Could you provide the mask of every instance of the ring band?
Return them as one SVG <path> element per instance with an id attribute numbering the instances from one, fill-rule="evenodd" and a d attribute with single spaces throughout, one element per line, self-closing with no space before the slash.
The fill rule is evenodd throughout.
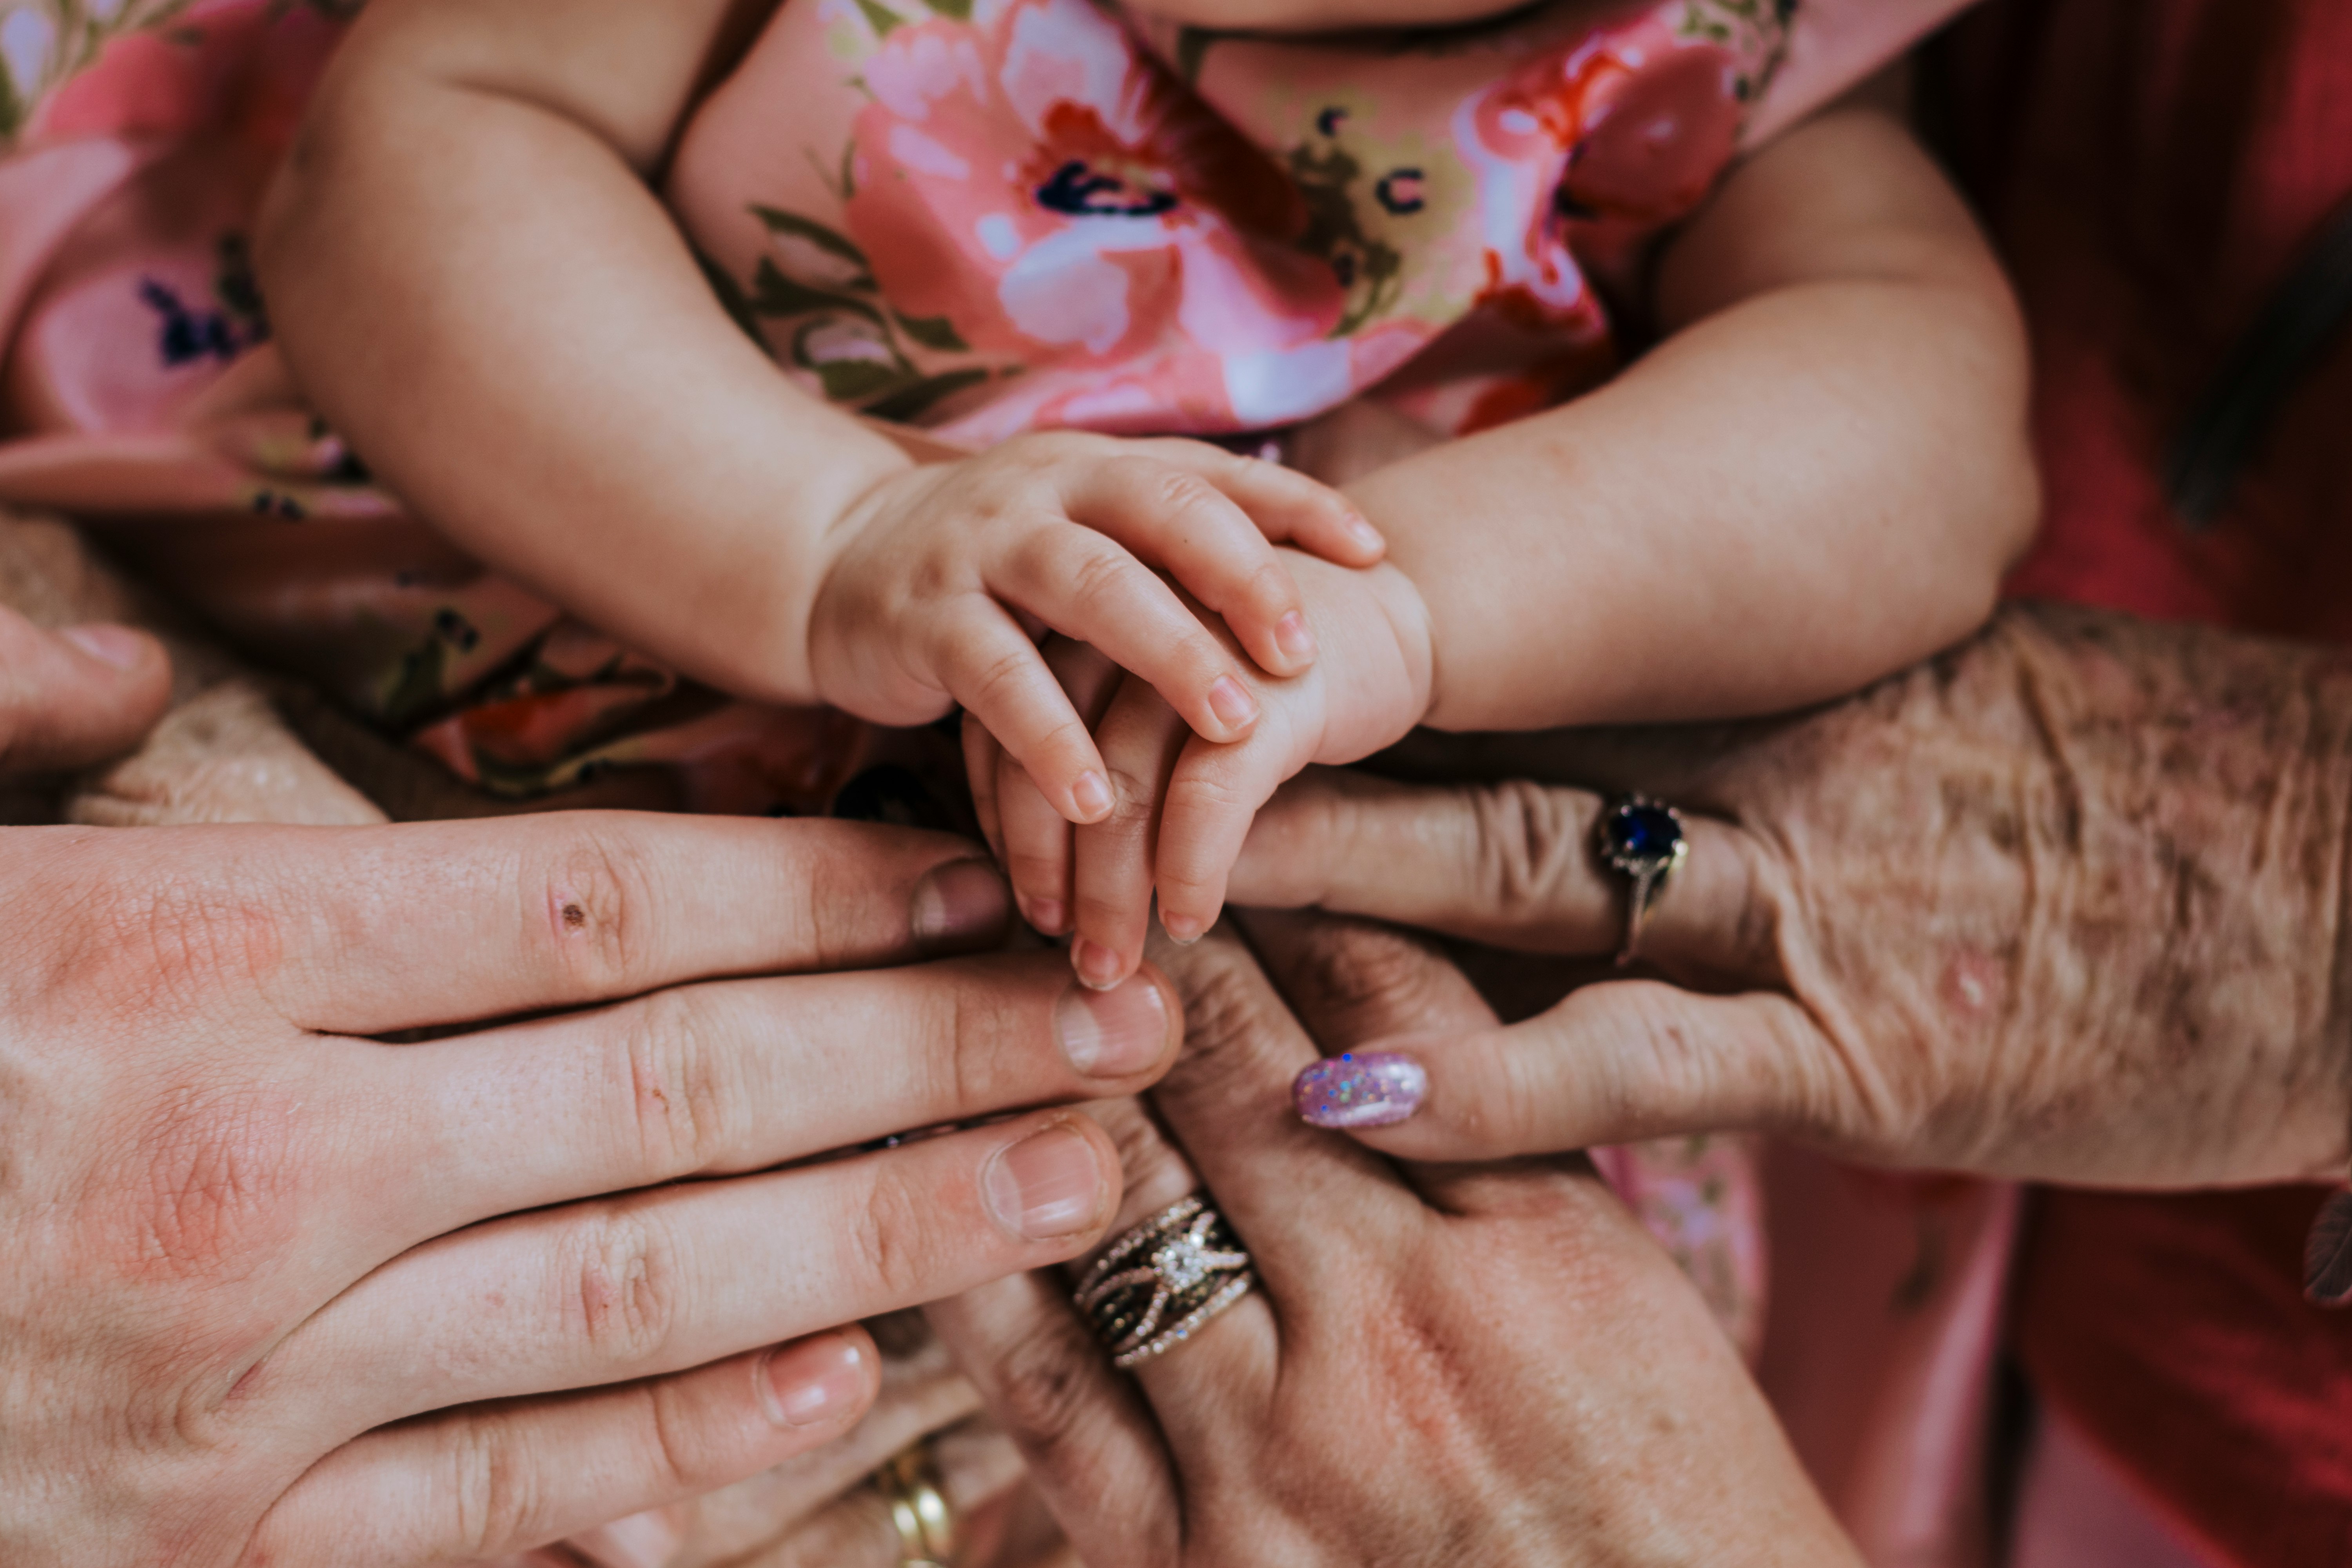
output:
<path id="1" fill-rule="evenodd" d="M 1229 1224 L 1197 1194 L 1185 1197 L 1124 1233 L 1087 1270 L 1072 1297 L 1119 1370 L 1130 1369 L 1180 1344 L 1252 1290 L 1256 1283 L 1251 1258 Z"/>
<path id="2" fill-rule="evenodd" d="M 887 1506 L 899 1540 L 900 1568 L 950 1568 L 956 1545 L 955 1516 L 943 1489 L 930 1442 L 927 1436 L 902 1450 L 874 1473 L 873 1481 Z"/>
<path id="3" fill-rule="evenodd" d="M 1625 935 L 1615 963 L 1621 967 L 1631 965 L 1637 954 L 1644 921 L 1649 909 L 1687 858 L 1689 846 L 1680 813 L 1662 803 L 1637 795 L 1618 800 L 1602 816 L 1596 829 L 1596 849 L 1604 865 L 1630 880 Z"/>

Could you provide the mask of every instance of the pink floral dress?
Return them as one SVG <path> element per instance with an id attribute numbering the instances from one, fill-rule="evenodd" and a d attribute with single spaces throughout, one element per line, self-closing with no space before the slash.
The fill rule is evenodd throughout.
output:
<path id="1" fill-rule="evenodd" d="M 975 447 L 1040 426 L 1253 437 L 1372 395 L 1441 432 L 1464 433 L 1548 407 L 1607 378 L 1630 346 L 1621 331 L 1649 241 L 1701 201 L 1739 149 L 1861 79 L 1960 6 L 1960 0 L 1556 0 L 1445 31 L 1280 39 L 1174 28 L 1091 0 L 788 0 L 686 126 L 664 195 L 705 260 L 717 301 L 802 385 L 835 403 Z M 470 561 L 424 528 L 303 405 L 276 352 L 245 250 L 251 216 L 351 5 L 317 0 L 0 0 L 0 502 L 79 517 L 251 654 L 322 683 L 359 713 L 491 792 L 544 797 L 617 769 L 666 777 L 688 809 L 822 813 L 877 752 L 867 727 L 829 712 L 754 707 L 696 689 Z M 1764 1327 L 1760 1201 L 1744 1145 L 1701 1138 L 1604 1154 L 1607 1171 L 1750 1348 Z"/>

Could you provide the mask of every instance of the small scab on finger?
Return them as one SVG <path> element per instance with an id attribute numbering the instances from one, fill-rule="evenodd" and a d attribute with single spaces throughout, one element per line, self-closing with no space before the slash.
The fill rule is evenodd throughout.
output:
<path id="1" fill-rule="evenodd" d="M 561 906 L 560 918 L 564 930 L 575 931 L 584 928 L 587 922 L 586 910 L 577 901 L 566 901 Z"/>

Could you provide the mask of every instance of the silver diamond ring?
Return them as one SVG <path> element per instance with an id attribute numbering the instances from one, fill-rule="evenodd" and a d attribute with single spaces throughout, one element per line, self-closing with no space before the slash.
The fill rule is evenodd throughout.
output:
<path id="1" fill-rule="evenodd" d="M 1074 1292 L 1075 1302 L 1109 1352 L 1115 1366 L 1126 1370 L 1167 1352 L 1251 1291 L 1255 1282 L 1251 1258 L 1228 1223 L 1197 1194 L 1181 1199 L 1123 1234 L 1087 1271 Z"/>

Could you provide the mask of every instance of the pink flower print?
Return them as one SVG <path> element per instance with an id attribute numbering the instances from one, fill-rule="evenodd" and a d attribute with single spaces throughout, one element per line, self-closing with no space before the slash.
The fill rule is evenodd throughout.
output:
<path id="1" fill-rule="evenodd" d="M 202 0 L 171 15 L 169 26 L 133 25 L 105 41 L 93 60 L 58 87 L 38 107 L 26 129 L 37 141 L 112 135 L 173 137 L 200 132 L 226 135 L 250 147 L 274 153 L 289 142 L 313 85 L 341 34 L 342 22 L 315 5 L 288 5 L 284 0 Z"/>
<path id="2" fill-rule="evenodd" d="M 1003 389 L 970 436 L 990 436 L 1045 423 L 1117 427 L 1122 409 L 1158 406 L 1151 426 L 1210 428 L 1274 421 L 1284 400 L 1325 404 L 1359 385 L 1346 343 L 1324 342 L 1339 319 L 1343 293 L 1330 268 L 1291 247 L 1307 222 L 1303 202 L 1280 171 L 1141 49 L 1115 18 L 1084 0 L 1016 0 L 981 22 L 932 21 L 893 28 L 864 67 L 874 100 L 858 118 L 845 223 L 894 307 L 912 317 L 946 321 L 972 353 L 1028 373 L 1022 386 Z M 1276 376 L 1280 396 L 1265 397 L 1266 353 L 1302 355 L 1297 376 Z"/>

